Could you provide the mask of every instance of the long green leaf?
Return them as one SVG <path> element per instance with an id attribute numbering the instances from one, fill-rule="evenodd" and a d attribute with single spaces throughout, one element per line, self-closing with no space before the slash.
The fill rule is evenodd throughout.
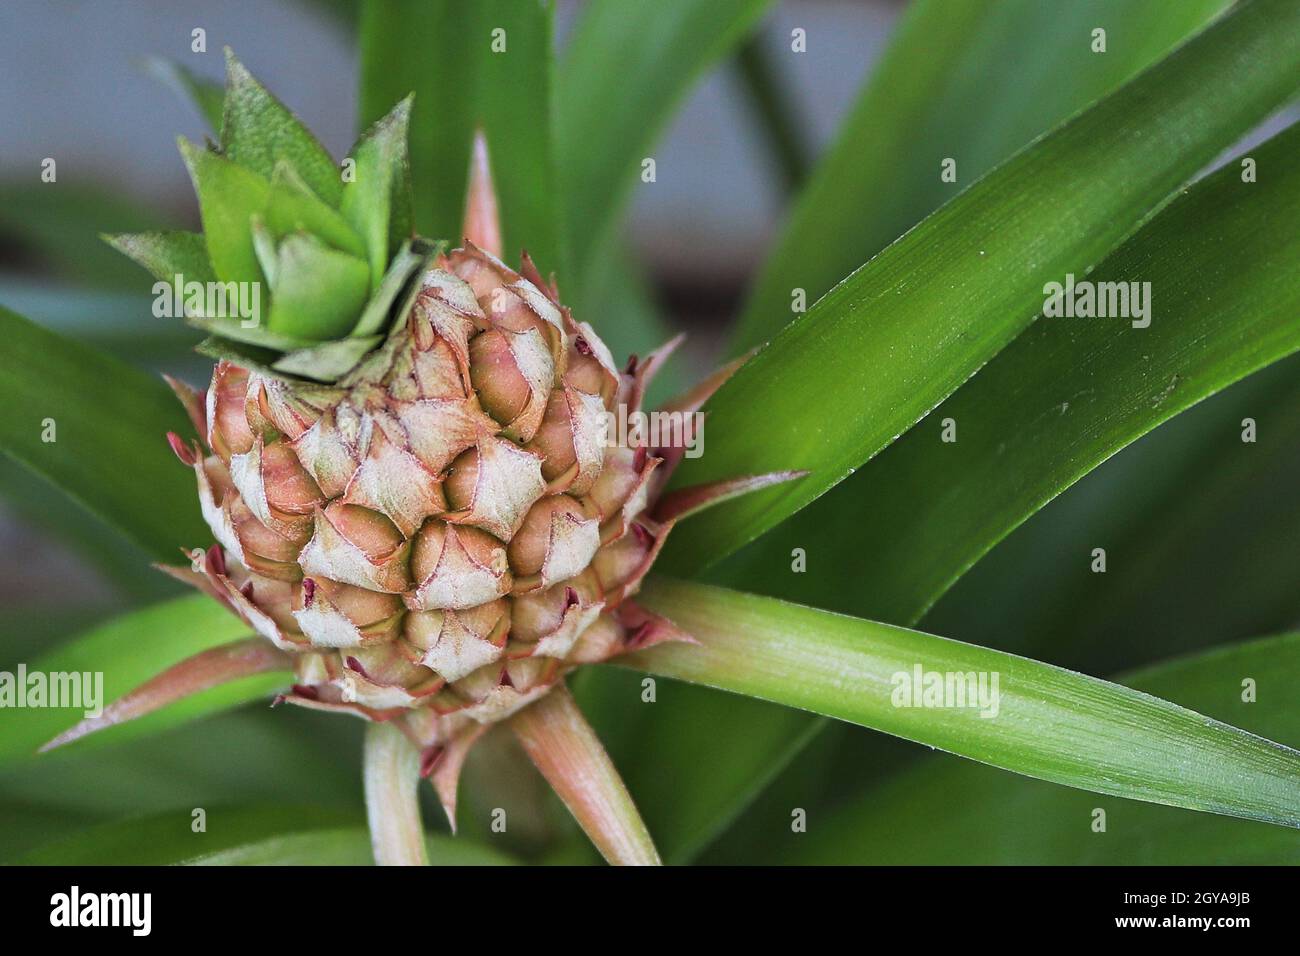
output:
<path id="1" fill-rule="evenodd" d="M 459 242 L 473 130 L 480 123 L 487 133 L 507 255 L 512 260 L 525 246 L 544 269 L 563 269 L 558 190 L 554 182 L 551 121 L 552 2 L 481 0 L 471 4 L 449 0 L 367 0 L 361 18 L 361 120 L 366 126 L 414 91 L 415 97 L 409 133 L 417 229 L 425 235 Z"/>
<path id="2" fill-rule="evenodd" d="M 701 643 L 661 645 L 631 658 L 630 665 L 660 674 L 776 702 L 870 727 L 1029 776 L 1101 793 L 1300 827 L 1300 752 L 1128 688 L 1031 660 L 914 631 L 703 585 L 656 579 L 643 595 L 648 605 L 672 619 Z M 952 698 L 914 707 L 899 689 L 919 671 L 923 676 L 917 695 L 938 674 L 941 694 L 948 675 L 979 677 L 988 693 L 974 706 L 952 706 Z"/>
<path id="3" fill-rule="evenodd" d="M 710 403 L 705 455 L 684 464 L 673 479 L 681 485 L 792 468 L 810 470 L 810 477 L 723 503 L 682 526 L 667 547 L 678 568 L 697 569 L 753 539 L 829 489 L 930 410 L 1030 323 L 1043 301 L 1043 283 L 1086 272 L 1131 232 L 1186 178 L 1294 92 L 1300 75 L 1300 7 L 1280 0 L 1256 0 L 1240 6 L 1138 78 L 1005 163 L 839 285 L 728 382 Z"/>
<path id="4" fill-rule="evenodd" d="M 1018 864 L 1204 865 L 1300 863 L 1300 833 L 1261 824 L 1158 806 L 1120 802 L 1019 778 L 950 758 L 925 756 L 920 765 L 861 795 L 802 835 L 773 839 L 773 855 L 797 863 Z M 1167 698 L 1276 739 L 1300 739 L 1300 714 L 1289 691 L 1300 681 L 1300 634 L 1291 634 L 1211 651 L 1144 670 L 1120 679 L 1127 685 Z M 1248 703 L 1242 700 L 1244 678 L 1257 680 L 1259 699 Z M 1105 831 L 1094 829 L 1096 808 L 1106 811 Z"/>
<path id="5" fill-rule="evenodd" d="M 812 605 L 891 621 L 914 622 L 967 569 L 1028 516 L 1120 449 L 1203 398 L 1300 348 L 1300 274 L 1292 266 L 1300 256 L 1300 124 L 1251 152 L 1262 173 L 1259 182 L 1245 182 L 1236 162 L 1194 186 L 1109 257 L 1088 278 L 1095 282 L 1150 283 L 1150 326 L 1136 328 L 1125 318 L 1042 318 L 917 427 L 806 511 L 752 548 L 726 575 L 729 581 L 752 581 L 760 567 L 787 567 L 791 548 L 804 547 L 810 563 L 807 574 L 781 574 L 780 596 Z M 955 422 L 956 442 L 940 441 L 946 421 Z M 1123 568 L 1133 558 L 1114 555 Z"/>
<path id="6" fill-rule="evenodd" d="M 1226 5 L 1226 0 L 1181 0 L 1172 4 L 1135 0 L 916 0 L 906 10 L 886 52 L 792 212 L 763 267 L 737 330 L 737 352 L 764 342 L 790 320 L 791 289 L 804 288 L 810 303 L 925 216 L 1037 136 L 1152 63 Z M 956 182 L 945 182 L 939 173 L 944 159 L 956 160 Z M 1093 29 L 1105 29 L 1105 53 L 1093 52 Z"/>
<path id="7" fill-rule="evenodd" d="M 102 674 L 103 704 L 111 702 L 173 664 L 203 650 L 230 642 L 248 633 L 248 627 L 206 595 L 194 595 L 165 602 L 121 616 L 33 661 L 26 662 L 27 672 Z M 181 722 L 267 696 L 287 682 L 287 675 L 268 674 L 244 679 L 201 693 L 142 718 L 92 736 L 71 746 L 78 748 L 96 746 L 96 736 L 115 741 L 171 727 Z M 18 707 L 5 715 L 5 732 L 0 738 L 0 763 L 36 757 L 36 748 L 81 719 L 83 709 Z"/>
<path id="8" fill-rule="evenodd" d="M 192 478 L 167 447 L 166 432 L 193 434 L 187 416 L 163 382 L 85 346 L 41 328 L 0 307 L 0 336 L 6 344 L 5 360 L 0 370 L 0 397 L 7 409 L 0 423 L 0 449 L 50 481 L 158 557 L 173 561 L 178 547 L 204 545 L 211 537 L 200 517 Z"/>
<path id="9" fill-rule="evenodd" d="M 594 0 L 586 5 L 570 39 L 559 70 L 556 123 L 560 175 L 566 201 L 565 213 L 575 266 L 584 271 L 592 254 L 605 245 L 641 173 L 641 164 L 678 103 L 702 73 L 745 38 L 772 0 L 658 0 L 654 4 L 630 0 Z"/>

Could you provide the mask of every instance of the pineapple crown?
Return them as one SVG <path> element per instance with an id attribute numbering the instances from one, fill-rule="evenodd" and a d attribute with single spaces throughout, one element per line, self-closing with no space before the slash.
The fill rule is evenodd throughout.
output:
<path id="1" fill-rule="evenodd" d="M 187 322 L 209 334 L 199 352 L 285 380 L 335 381 L 382 342 L 411 291 L 412 280 L 440 251 L 442 245 L 414 236 L 407 136 L 412 97 L 406 97 L 362 135 L 339 166 L 310 131 L 226 49 L 227 76 L 219 142 L 199 146 L 181 137 L 178 143 L 199 200 L 203 232 L 170 231 L 105 236 L 108 242 L 151 272 L 165 288 L 174 286 Z M 235 301 L 248 304 L 236 315 L 229 306 Z"/>

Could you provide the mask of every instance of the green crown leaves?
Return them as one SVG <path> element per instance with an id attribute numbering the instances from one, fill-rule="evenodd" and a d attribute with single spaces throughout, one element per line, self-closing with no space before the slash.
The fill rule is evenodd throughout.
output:
<path id="1" fill-rule="evenodd" d="M 199 199 L 203 234 L 180 231 L 105 236 L 107 241 L 175 289 L 187 322 L 210 333 L 198 351 L 283 377 L 334 381 L 384 338 L 408 280 L 438 251 L 436 245 L 413 235 L 407 132 L 411 101 L 409 96 L 363 134 L 340 167 L 298 118 L 268 92 L 227 49 L 227 75 L 219 143 L 201 147 L 181 138 L 178 143 Z M 252 308 L 233 315 L 227 306 L 239 294 L 252 301 Z M 199 291 L 218 285 L 217 300 Z"/>

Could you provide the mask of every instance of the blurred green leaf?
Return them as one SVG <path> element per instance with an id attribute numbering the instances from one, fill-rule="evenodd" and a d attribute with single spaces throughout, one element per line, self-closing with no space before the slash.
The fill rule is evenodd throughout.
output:
<path id="1" fill-rule="evenodd" d="M 624 244 L 612 243 L 605 254 L 596 258 L 582 278 L 576 298 L 583 306 L 575 315 L 592 317 L 598 327 L 597 331 L 617 358 L 635 354 L 644 356 L 670 339 L 673 334 L 656 304 L 646 276 L 641 272 L 632 252 Z M 683 373 L 680 365 L 682 358 L 679 353 L 653 379 L 645 407 L 654 407 L 658 401 L 681 392 L 692 379 Z M 560 279 L 560 292 L 566 299 L 573 290 Z"/>
<path id="2" fill-rule="evenodd" d="M 917 0 L 908 6 L 893 34 L 890 45 L 792 211 L 761 272 L 736 332 L 736 352 L 767 341 L 791 320 L 791 289 L 804 288 L 809 304 L 935 209 L 1037 136 L 1150 65 L 1227 5 L 1227 0 L 1181 0 L 1177 3 L 1149 3 L 1138 0 L 1076 0 L 1047 4 L 1037 0 Z M 942 161 L 955 159 L 958 181 L 946 184 L 940 177 Z M 1092 29 L 1106 29 L 1105 54 L 1092 52 Z"/>
<path id="3" fill-rule="evenodd" d="M 102 675 L 103 704 L 111 702 L 172 665 L 196 653 L 247 636 L 250 629 L 210 597 L 197 594 L 153 605 L 121 616 L 27 663 L 27 672 L 76 672 Z M 287 675 L 263 674 L 202 692 L 152 714 L 90 736 L 69 746 L 69 751 L 102 745 L 103 740 L 120 740 L 149 733 L 269 695 L 287 682 Z M 5 734 L 0 739 L 0 763 L 36 757 L 37 748 L 81 719 L 83 709 L 17 708 L 7 715 Z"/>
<path id="4" fill-rule="evenodd" d="M 770 4 L 770 0 L 659 0 L 655 4 L 630 0 L 591 0 L 584 8 L 566 47 L 557 80 L 556 144 L 570 240 L 575 265 L 580 276 L 597 250 L 607 245 L 641 172 L 640 165 L 680 102 L 703 73 L 738 45 L 749 33 Z"/>
<path id="5" fill-rule="evenodd" d="M 1150 216 L 1177 186 L 1290 95 L 1300 81 L 1300 7 L 1277 0 L 1243 3 L 1155 67 L 1005 163 L 847 279 L 738 372 L 709 403 L 708 454 L 685 462 L 672 479 L 677 486 L 793 468 L 811 470 L 810 476 L 718 505 L 680 527 L 664 554 L 678 570 L 699 569 L 766 531 L 829 489 L 922 417 L 1028 325 L 1043 302 L 1043 282 L 1085 272 Z"/>
<path id="6" fill-rule="evenodd" d="M 11 181 L 0 186 L 0 234 L 20 267 L 28 271 L 40 268 L 62 279 L 108 288 L 138 290 L 141 285 L 138 269 L 99 239 L 104 232 L 157 230 L 161 224 L 137 198 L 120 194 L 106 186 L 69 182 L 30 185 Z"/>
<path id="7" fill-rule="evenodd" d="M 1149 285 L 1149 327 L 1133 327 L 1128 318 L 1041 318 L 913 430 L 806 511 L 756 544 L 723 573 L 726 580 L 752 582 L 778 567 L 781 597 L 860 616 L 911 623 L 993 546 L 1034 512 L 1120 449 L 1203 398 L 1300 348 L 1300 273 L 1289 266 L 1300 258 L 1300 124 L 1251 152 L 1262 171 L 1259 182 L 1244 182 L 1235 162 L 1190 188 L 1093 271 L 1089 281 Z M 810 564 L 806 574 L 784 574 L 792 547 L 806 548 Z M 956 442 L 941 441 L 942 422 L 955 421 Z"/>
<path id="8" fill-rule="evenodd" d="M 502 221 L 505 254 L 512 260 L 525 246 L 544 269 L 564 270 L 552 151 L 551 108 L 551 28 L 554 3 L 487 0 L 466 4 L 452 0 L 369 0 L 362 9 L 360 119 L 368 124 L 414 91 L 410 130 L 411 169 L 415 200 L 415 223 L 420 234 L 459 243 L 474 126 L 481 124 L 486 131 Z"/>
<path id="9" fill-rule="evenodd" d="M 162 382 L 87 347 L 60 337 L 0 307 L 0 335 L 6 343 L 6 360 L 0 371 L 0 397 L 9 408 L 0 425 L 0 448 L 89 508 L 159 558 L 172 560 L 179 546 L 205 544 L 211 537 L 201 519 L 191 474 L 176 461 L 164 437 L 169 430 L 188 435 L 194 431 L 179 403 Z"/>
<path id="10" fill-rule="evenodd" d="M 342 196 L 343 186 L 339 168 L 310 131 L 281 103 L 260 84 L 227 47 L 226 53 L 227 83 L 221 129 L 221 144 L 224 153 L 232 162 L 269 180 L 280 163 L 288 163 L 314 192 L 332 206 L 338 206 Z"/>
<path id="11" fill-rule="evenodd" d="M 920 765 L 867 792 L 793 840 L 772 832 L 772 848 L 787 863 L 947 864 L 1268 865 L 1300 863 L 1300 835 L 1293 830 L 1166 807 L 1112 800 L 1031 780 L 1015 778 L 968 762 L 926 755 Z M 1274 738 L 1300 739 L 1300 718 L 1291 691 L 1300 681 L 1300 634 L 1290 634 L 1210 651 L 1121 677 L 1124 683 Z M 1248 704 L 1242 700 L 1242 680 L 1249 677 L 1258 682 L 1258 699 Z M 1105 832 L 1093 832 L 1095 808 L 1106 811 Z"/>
<path id="12" fill-rule="evenodd" d="M 158 600 L 178 592 L 181 585 L 150 567 L 150 554 L 78 502 L 69 500 L 65 493 L 16 461 L 0 458 L 0 495 L 11 515 L 47 537 L 41 542 L 50 546 L 65 544 L 84 558 L 111 583 L 115 593 L 128 601 Z M 33 606 L 43 617 L 53 617 L 56 609 L 42 606 L 53 599 L 62 607 L 59 584 L 51 582 L 49 588 L 30 596 Z M 18 609 L 11 604 L 5 610 L 5 625 L 15 633 L 21 628 L 16 619 Z M 93 614 L 97 602 L 79 598 Z M 4 656 L 11 645 L 7 639 L 0 646 L 0 657 Z"/>
<path id="13" fill-rule="evenodd" d="M 310 806 L 204 807 L 206 831 L 195 832 L 191 808 L 181 808 L 157 815 L 103 824 L 30 852 L 14 862 L 23 865 L 83 866 L 106 865 L 169 865 L 239 847 L 286 832 L 351 824 L 357 819 L 354 812 Z"/>
<path id="14" fill-rule="evenodd" d="M 373 865 L 369 834 L 364 826 L 344 829 L 321 830 L 305 833 L 291 833 L 219 851 L 184 861 L 187 865 L 290 866 L 318 865 L 357 866 Z M 512 861 L 495 851 L 465 839 L 445 836 L 430 836 L 426 838 L 427 855 L 430 866 L 483 866 L 510 865 Z"/>
<path id="15" fill-rule="evenodd" d="M 360 782 L 361 723 L 292 707 L 268 708 L 263 701 L 197 722 L 126 741 L 113 737 L 108 746 L 54 752 L 0 770 L 0 843 L 6 860 L 44 844 L 71 837 L 92 825 L 186 808 L 249 804 L 314 805 L 349 811 L 349 822 L 364 819 Z"/>
<path id="16" fill-rule="evenodd" d="M 1095 792 L 1300 827 L 1300 752 L 1128 688 L 1035 661 L 910 630 L 704 585 L 658 579 L 648 584 L 642 600 L 701 642 L 663 644 L 626 659 L 630 667 L 792 706 L 876 729 L 1026 775 Z M 984 675 L 986 693 L 976 706 L 917 706 L 899 701 L 900 676 L 910 682 L 917 672 L 939 674 L 941 694 L 945 675 Z M 929 676 L 913 692 L 929 689 Z"/>
<path id="17" fill-rule="evenodd" d="M 769 160 L 786 193 L 793 193 L 802 186 L 812 165 L 808 136 L 794 102 L 789 75 L 779 67 L 763 37 L 756 35 L 740 46 L 735 59 L 736 74 L 749 102 L 755 126 L 769 154 Z"/>

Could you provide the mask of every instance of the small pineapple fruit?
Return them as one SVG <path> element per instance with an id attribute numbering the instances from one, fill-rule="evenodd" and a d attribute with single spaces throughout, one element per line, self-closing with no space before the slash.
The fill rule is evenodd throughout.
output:
<path id="1" fill-rule="evenodd" d="M 481 732 L 546 694 L 574 667 L 684 635 L 631 600 L 662 545 L 674 515 L 786 476 L 746 479 L 658 498 L 664 477 L 682 450 L 608 443 L 605 416 L 635 411 L 666 351 L 619 368 L 593 328 L 575 319 L 525 253 L 519 272 L 502 263 L 485 142 L 476 141 L 464 243 L 453 249 L 413 234 L 406 140 L 409 99 L 368 130 L 340 169 L 305 128 L 230 56 L 220 146 L 180 145 L 198 194 L 204 232 L 115 236 L 109 240 L 154 273 L 162 285 L 185 291 L 187 320 L 210 334 L 199 350 L 218 360 L 206 393 L 172 382 L 206 447 L 168 436 L 177 455 L 194 470 L 202 512 L 217 542 L 186 568 L 170 569 L 224 604 L 283 653 L 254 666 L 291 665 L 296 680 L 283 701 L 396 724 L 421 750 L 423 764 L 452 815 L 458 766 Z M 727 377 L 724 370 L 676 407 L 692 412 Z M 236 316 L 194 288 L 253 305 Z M 128 697 L 109 715 L 114 721 L 136 715 L 142 705 Z M 61 743 L 95 727 L 87 724 L 60 737 Z"/>

